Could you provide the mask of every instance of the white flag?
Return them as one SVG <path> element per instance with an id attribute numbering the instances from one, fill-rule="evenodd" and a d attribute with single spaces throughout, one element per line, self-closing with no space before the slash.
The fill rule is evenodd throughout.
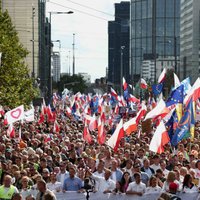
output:
<path id="1" fill-rule="evenodd" d="M 24 105 L 22 105 L 14 109 L 7 112 L 4 117 L 5 121 L 5 124 L 11 124 L 20 120 L 23 120 L 24 118 Z"/>

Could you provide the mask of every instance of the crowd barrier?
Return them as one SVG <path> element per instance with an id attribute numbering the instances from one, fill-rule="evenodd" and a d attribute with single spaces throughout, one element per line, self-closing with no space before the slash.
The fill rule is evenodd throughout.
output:
<path id="1" fill-rule="evenodd" d="M 95 192 L 97 193 L 90 193 L 90 195 L 89 199 L 92 200 L 131 200 L 157 200 L 160 195 L 160 193 L 146 194 L 140 197 L 140 196 L 131 195 L 121 194 L 103 194 L 99 192 Z M 61 192 L 54 193 L 56 194 L 57 200 L 68 200 L 66 199 L 75 200 L 85 200 L 86 198 L 86 193 L 68 192 L 63 193 Z M 182 200 L 200 200 L 200 193 L 179 193 L 178 195 L 181 199 Z"/>

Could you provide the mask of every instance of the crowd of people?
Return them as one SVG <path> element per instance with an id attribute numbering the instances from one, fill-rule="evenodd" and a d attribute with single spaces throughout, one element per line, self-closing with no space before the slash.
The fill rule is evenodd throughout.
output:
<path id="1" fill-rule="evenodd" d="M 59 132 L 53 132 L 54 123 L 46 121 L 38 124 L 39 113 L 39 109 L 35 108 L 35 121 L 28 123 L 17 122 L 14 124 L 15 128 L 15 138 L 10 138 L 7 134 L 7 127 L 3 123 L 3 115 L 1 119 L 0 152 L 0 199 L 27 200 L 55 200 L 57 192 L 66 192 L 71 191 L 84 192 L 88 191 L 93 192 L 111 193 L 115 194 L 122 193 L 129 195 L 141 196 L 145 194 L 160 193 L 159 200 L 168 199 L 177 195 L 177 193 L 189 193 L 198 192 L 200 187 L 200 142 L 198 135 L 200 131 L 198 121 L 196 124 L 194 141 L 190 142 L 190 138 L 181 141 L 175 149 L 171 148 L 170 144 L 166 144 L 164 153 L 156 154 L 149 150 L 149 144 L 154 132 L 148 133 L 141 133 L 138 139 L 137 133 L 126 135 L 121 139 L 118 150 L 114 151 L 105 143 L 100 145 L 97 140 L 97 130 L 91 132 L 92 141 L 89 145 L 83 138 L 84 122 L 76 119 L 71 115 L 66 115 L 66 111 L 57 106 L 55 109 L 57 122 L 60 128 Z M 106 142 L 113 132 L 113 126 L 105 124 L 106 136 Z M 21 135 L 19 140 L 19 134 Z"/>

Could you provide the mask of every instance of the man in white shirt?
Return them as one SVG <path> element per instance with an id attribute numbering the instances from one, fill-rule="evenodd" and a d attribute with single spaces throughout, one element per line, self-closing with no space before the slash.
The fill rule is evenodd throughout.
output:
<path id="1" fill-rule="evenodd" d="M 90 172 L 89 171 L 88 169 L 88 171 L 90 174 L 93 179 L 99 183 L 98 186 L 97 190 L 104 193 L 110 193 L 115 189 L 116 183 L 112 180 L 110 179 L 111 173 L 112 172 L 108 169 L 106 169 L 105 172 L 104 177 L 101 177 L 94 175 Z"/>
<path id="2" fill-rule="evenodd" d="M 62 190 L 62 186 L 60 181 L 59 183 L 56 178 L 56 173 L 53 173 L 53 171 L 50 175 L 50 181 L 51 182 L 47 183 L 47 188 L 52 191 L 57 191 L 58 192 Z"/>
<path id="3" fill-rule="evenodd" d="M 156 171 L 156 170 L 161 168 L 160 165 L 160 157 L 158 155 L 154 155 L 153 158 L 153 163 L 150 167 L 154 170 L 155 173 Z"/>
<path id="4" fill-rule="evenodd" d="M 69 176 L 69 172 L 66 171 L 66 163 L 65 162 L 61 162 L 60 165 L 60 173 L 57 174 L 57 180 L 59 183 L 60 181 L 63 188 L 64 180 L 67 179 Z"/>
<path id="5" fill-rule="evenodd" d="M 146 189 L 146 185 L 145 184 L 141 182 L 141 177 L 140 173 L 135 173 L 134 176 L 135 182 L 130 183 L 127 189 L 126 194 L 132 194 L 141 196 L 145 193 Z"/>

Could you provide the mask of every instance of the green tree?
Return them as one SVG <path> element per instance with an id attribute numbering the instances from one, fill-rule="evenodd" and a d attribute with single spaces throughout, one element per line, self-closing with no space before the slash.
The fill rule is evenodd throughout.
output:
<path id="1" fill-rule="evenodd" d="M 33 80 L 29 76 L 29 71 L 26 65 L 24 60 L 28 53 L 28 52 L 22 45 L 19 40 L 17 33 L 9 15 L 7 11 L 3 13 L 0 9 L 0 52 L 2 53 L 0 71 L 0 105 L 7 106 L 13 108 L 22 104 L 26 106 L 31 102 L 33 98 L 37 96 L 38 90 L 33 87 Z"/>
<path id="2" fill-rule="evenodd" d="M 75 75 L 71 76 L 67 75 L 65 75 L 61 77 L 60 82 L 56 85 L 58 85 L 58 89 L 57 87 L 59 93 L 61 93 L 64 89 L 65 88 L 66 88 L 73 91 L 75 93 L 79 92 L 83 93 L 87 87 L 86 83 L 81 75 Z"/>

